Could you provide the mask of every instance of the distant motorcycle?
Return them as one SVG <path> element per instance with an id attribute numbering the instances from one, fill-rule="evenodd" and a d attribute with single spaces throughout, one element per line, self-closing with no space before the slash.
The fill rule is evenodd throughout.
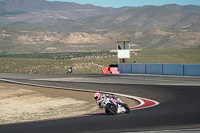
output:
<path id="1" fill-rule="evenodd" d="M 106 98 L 104 106 L 105 110 L 105 113 L 108 114 L 115 114 L 113 115 L 124 113 L 129 113 L 130 111 L 130 110 L 127 104 L 123 103 L 118 103 L 118 101 L 116 99 L 112 98 Z"/>
<path id="2" fill-rule="evenodd" d="M 70 74 L 71 73 L 71 69 L 69 67 L 66 72 L 66 74 Z"/>
<path id="3" fill-rule="evenodd" d="M 71 67 L 67 69 L 66 74 L 68 74 L 72 73 L 73 68 Z"/>

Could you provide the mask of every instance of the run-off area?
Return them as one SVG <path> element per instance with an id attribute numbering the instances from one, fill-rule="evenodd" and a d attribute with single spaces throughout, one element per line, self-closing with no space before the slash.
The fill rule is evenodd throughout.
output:
<path id="1" fill-rule="evenodd" d="M 93 92 L 85 92 L 66 90 L 57 89 L 41 87 L 22 85 L 12 83 L 0 82 L 0 106 L 1 104 L 0 113 L 0 124 L 12 123 L 29 121 L 49 119 L 56 118 L 60 118 L 72 116 L 76 116 L 86 114 L 101 113 L 105 111 L 98 108 L 93 97 Z M 132 107 L 137 105 L 138 102 L 128 98 L 120 97 L 120 99 Z"/>

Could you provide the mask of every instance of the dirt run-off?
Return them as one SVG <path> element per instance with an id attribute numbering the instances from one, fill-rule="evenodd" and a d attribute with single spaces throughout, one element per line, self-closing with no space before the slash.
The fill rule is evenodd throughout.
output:
<path id="1" fill-rule="evenodd" d="M 79 115 L 104 112 L 104 110 L 98 108 L 93 97 L 93 93 L 73 91 L 67 90 L 62 90 L 49 88 L 29 86 L 23 85 L 0 82 L 0 124 L 20 122 L 28 121 L 39 120 L 54 118 L 59 118 Z M 134 106 L 138 103 L 128 98 L 119 97 L 121 100 L 125 102 L 130 106 Z"/>

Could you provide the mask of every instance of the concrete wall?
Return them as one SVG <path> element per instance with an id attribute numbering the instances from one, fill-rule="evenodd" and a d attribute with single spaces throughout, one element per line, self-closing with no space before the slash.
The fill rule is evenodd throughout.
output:
<path id="1" fill-rule="evenodd" d="M 185 65 L 181 64 L 163 64 L 163 75 L 182 75 L 183 77 L 184 73 L 184 68 L 183 70 L 184 67 L 183 66 Z"/>
<path id="2" fill-rule="evenodd" d="M 146 73 L 149 74 L 162 74 L 162 64 L 145 64 L 146 66 Z"/>
<path id="3" fill-rule="evenodd" d="M 120 72 L 121 73 L 125 73 L 142 74 L 151 74 L 168 75 L 172 75 L 189 76 L 200 76 L 200 64 L 158 64 L 142 63 L 138 64 L 128 63 L 123 63 L 125 64 L 120 64 L 119 63 L 118 68 Z"/>
<path id="4" fill-rule="evenodd" d="M 124 63 L 126 64 L 121 65 L 121 68 L 120 69 L 118 68 L 121 74 L 122 73 L 132 73 L 132 67 L 131 69 L 132 64 Z"/>
<path id="5" fill-rule="evenodd" d="M 200 76 L 200 64 L 185 64 L 184 67 L 184 75 L 187 76 Z"/>
<path id="6" fill-rule="evenodd" d="M 139 74 L 145 74 L 146 73 L 146 69 L 145 64 L 132 64 L 132 73 Z"/>

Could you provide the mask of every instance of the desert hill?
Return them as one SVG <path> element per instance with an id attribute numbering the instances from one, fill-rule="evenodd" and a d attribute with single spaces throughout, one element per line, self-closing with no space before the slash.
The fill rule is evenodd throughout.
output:
<path id="1" fill-rule="evenodd" d="M 126 40 L 131 40 L 132 48 L 137 48 L 141 49 L 148 48 L 164 49 L 175 48 L 179 49 L 182 48 L 196 47 L 200 45 L 200 7 L 192 5 L 185 6 L 173 5 L 153 6 L 133 7 L 111 8 L 98 7 L 93 5 L 84 5 L 68 2 L 50 2 L 43 0 L 0 0 L 0 52 L 17 53 L 46 52 L 55 52 L 78 51 L 109 50 L 116 49 L 115 41 L 123 39 Z"/>

